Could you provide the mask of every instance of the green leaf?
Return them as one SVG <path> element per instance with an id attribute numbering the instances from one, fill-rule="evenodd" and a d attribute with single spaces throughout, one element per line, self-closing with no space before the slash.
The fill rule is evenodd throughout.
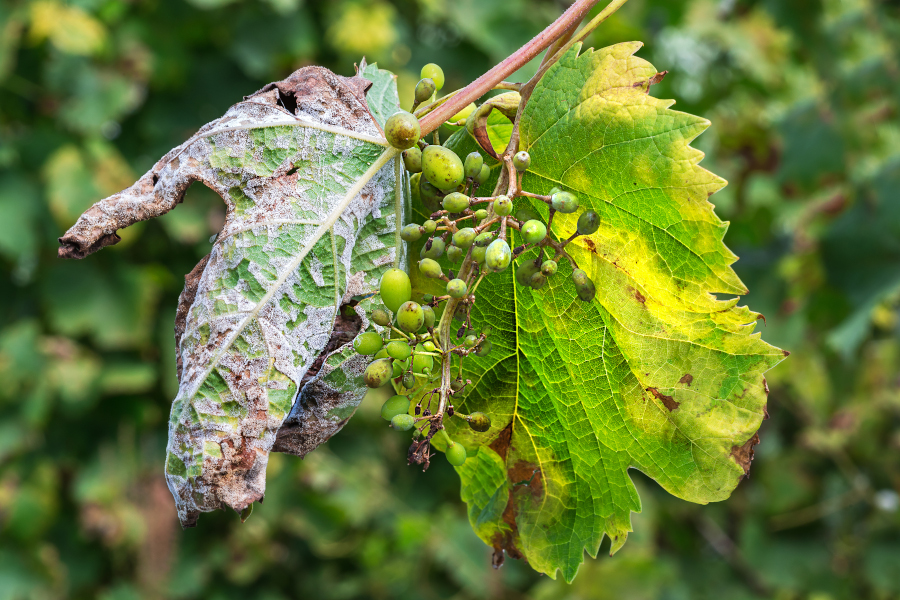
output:
<path id="1" fill-rule="evenodd" d="M 736 258 L 721 242 L 727 226 L 716 217 L 707 198 L 726 182 L 696 165 L 703 156 L 688 143 L 708 126 L 708 121 L 669 109 L 672 103 L 647 94 L 655 68 L 632 55 L 641 45 L 628 42 L 597 51 L 573 49 L 548 71 L 534 91 L 520 122 L 521 145 L 533 158 L 522 187 L 542 195 L 555 186 L 576 193 L 584 209 L 594 209 L 603 217 L 600 230 L 567 246 L 571 254 L 597 285 L 597 298 L 588 304 L 577 300 L 567 264 L 539 291 L 515 285 L 512 272 L 524 259 L 535 259 L 535 251 L 526 252 L 509 271 L 482 281 L 472 321 L 493 326 L 493 351 L 488 357 L 467 359 L 474 385 L 456 409 L 489 413 L 492 423 L 490 431 L 478 434 L 456 419 L 448 421 L 450 437 L 465 444 L 472 457 L 458 469 L 471 523 L 479 536 L 496 550 L 495 560 L 502 560 L 502 552 L 525 558 L 535 570 L 572 581 L 586 551 L 594 557 L 605 534 L 611 537 L 611 553 L 622 547 L 631 528 L 630 512 L 640 512 L 641 503 L 627 470 L 637 468 L 679 498 L 702 504 L 726 499 L 747 471 L 767 402 L 763 373 L 784 358 L 783 352 L 763 342 L 753 331 L 759 315 L 715 294 L 747 293 L 730 265 Z M 551 233 L 559 240 L 573 234 L 579 213 L 555 214 Z M 547 218 L 547 205 L 537 201 L 532 207 Z"/>
<path id="2" fill-rule="evenodd" d="M 383 130 L 386 120 L 396 112 L 400 110 L 400 106 L 397 85 L 397 76 L 389 71 L 377 68 L 377 63 L 368 66 L 363 58 L 359 66 L 359 74 L 373 84 L 366 94 L 366 99 L 370 112 Z"/>

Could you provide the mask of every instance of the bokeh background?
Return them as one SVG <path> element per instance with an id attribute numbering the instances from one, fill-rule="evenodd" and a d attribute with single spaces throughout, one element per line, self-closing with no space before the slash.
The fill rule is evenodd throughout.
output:
<path id="1" fill-rule="evenodd" d="M 235 513 L 204 514 L 195 530 L 180 531 L 163 477 L 166 418 L 176 390 L 173 323 L 182 278 L 210 248 L 209 238 L 223 223 L 222 201 L 197 183 L 182 205 L 162 219 L 129 228 L 122 243 L 76 263 L 56 259 L 56 240 L 91 203 L 129 185 L 161 156 L 242 97 L 306 64 L 321 64 L 348 76 L 362 55 L 395 72 L 407 107 L 421 64 L 438 61 L 447 73 L 447 91 L 464 85 L 530 38 L 566 8 L 564 3 L 527 0 L 1 0 L 0 22 L 0 599 L 65 598 L 445 599 L 900 599 L 900 43 L 900 3 L 896 0 L 632 0 L 590 39 L 594 47 L 637 38 L 647 44 L 640 54 L 669 76 L 651 91 L 714 123 L 694 144 L 708 153 L 703 165 L 732 182 L 710 200 L 731 226 L 725 241 L 741 258 L 735 268 L 751 290 L 746 302 L 768 318 L 761 334 L 793 355 L 769 374 L 771 419 L 764 423 L 751 475 L 727 502 L 699 507 L 671 497 L 640 473 L 631 472 L 645 504 L 627 544 L 617 556 L 588 559 L 572 586 L 537 575 L 517 560 L 491 570 L 489 552 L 468 527 L 454 471 L 441 459 L 426 473 L 406 465 L 403 438 L 384 427 L 377 400 L 367 400 L 343 432 L 303 460 L 277 455 L 270 460 L 267 500 L 243 526 Z"/>

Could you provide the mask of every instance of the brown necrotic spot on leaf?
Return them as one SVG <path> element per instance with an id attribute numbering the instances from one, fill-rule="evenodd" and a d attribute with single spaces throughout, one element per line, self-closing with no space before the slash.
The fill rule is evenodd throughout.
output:
<path id="1" fill-rule="evenodd" d="M 176 354 L 177 376 L 180 381 L 182 370 L 181 342 L 185 329 L 188 315 L 190 308 L 193 304 L 197 293 L 197 288 L 210 256 L 208 253 L 185 277 L 185 286 L 179 297 L 175 321 L 175 332 Z"/>
<path id="2" fill-rule="evenodd" d="M 694 378 L 692 374 L 688 373 L 685 373 L 679 381 L 679 383 L 681 383 L 685 384 L 689 387 L 692 383 Z"/>
<path id="3" fill-rule="evenodd" d="M 650 392 L 655 397 L 662 402 L 665 407 L 670 411 L 673 411 L 679 407 L 680 403 L 674 400 L 675 399 L 671 396 L 666 395 L 659 392 L 657 388 L 649 387 L 645 389 Z"/>
<path id="4" fill-rule="evenodd" d="M 748 476 L 750 465 L 754 455 L 754 446 L 758 444 L 760 440 L 758 433 L 756 433 L 741 446 L 733 446 L 730 454 L 737 464 L 741 466 L 744 472 L 740 479 Z"/>
<path id="5" fill-rule="evenodd" d="M 504 429 L 500 431 L 498 435 L 489 445 L 490 448 L 499 455 L 501 459 L 505 461 L 508 453 L 512 432 L 512 421 Z"/>

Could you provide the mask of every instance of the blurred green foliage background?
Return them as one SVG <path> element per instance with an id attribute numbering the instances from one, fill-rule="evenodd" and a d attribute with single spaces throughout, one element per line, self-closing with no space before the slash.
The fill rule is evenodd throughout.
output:
<path id="1" fill-rule="evenodd" d="M 439 459 L 426 474 L 405 464 L 405 443 L 378 417 L 378 399 L 367 400 L 343 432 L 302 461 L 276 454 L 270 461 L 267 499 L 242 526 L 236 514 L 204 514 L 196 529 L 180 532 L 163 475 L 166 417 L 176 390 L 173 321 L 183 277 L 206 252 L 224 217 L 220 200 L 197 183 L 177 211 L 125 231 L 123 243 L 76 263 L 56 259 L 56 240 L 92 202 L 124 188 L 169 150 L 240 98 L 306 64 L 321 64 L 348 76 L 362 55 L 397 73 L 407 107 L 421 64 L 435 60 L 447 72 L 447 91 L 462 86 L 499 61 L 555 18 L 566 5 L 536 0 L 36 0 L 3 0 L 0 4 L 0 433 L 0 600 L 26 598 L 482 599 L 787 599 L 900 598 L 900 20 L 898 0 L 632 0 L 593 36 L 592 46 L 637 39 L 647 44 L 640 54 L 669 75 L 653 92 L 714 123 L 694 144 L 708 153 L 703 165 L 732 182 L 712 199 L 720 216 L 732 222 L 725 241 L 742 259 L 734 266 L 752 292 L 745 300 L 769 319 L 762 336 L 793 355 L 769 374 L 771 419 L 764 423 L 751 475 L 727 502 L 699 507 L 667 496 L 654 482 L 632 471 L 645 505 L 627 545 L 617 556 L 587 561 L 573 585 L 540 577 L 513 559 L 494 572 L 488 550 L 469 529 L 453 469 Z"/>

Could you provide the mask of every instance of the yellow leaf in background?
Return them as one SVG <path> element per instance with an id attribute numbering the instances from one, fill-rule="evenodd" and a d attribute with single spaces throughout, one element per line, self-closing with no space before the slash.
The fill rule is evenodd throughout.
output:
<path id="1" fill-rule="evenodd" d="M 346 54 L 356 56 L 364 55 L 374 58 L 382 57 L 391 50 L 397 40 L 397 32 L 394 26 L 396 15 L 393 7 L 387 4 L 375 3 L 366 5 L 354 3 L 349 3 L 341 7 L 335 20 L 329 28 L 327 34 L 331 46 Z"/>
<path id="2" fill-rule="evenodd" d="M 38 42 L 48 38 L 58 49 L 71 54 L 88 55 L 99 51 L 104 45 L 106 38 L 106 31 L 102 23 L 78 7 L 64 5 L 48 0 L 41 0 L 31 6 L 31 27 L 30 34 L 33 41 Z"/>

